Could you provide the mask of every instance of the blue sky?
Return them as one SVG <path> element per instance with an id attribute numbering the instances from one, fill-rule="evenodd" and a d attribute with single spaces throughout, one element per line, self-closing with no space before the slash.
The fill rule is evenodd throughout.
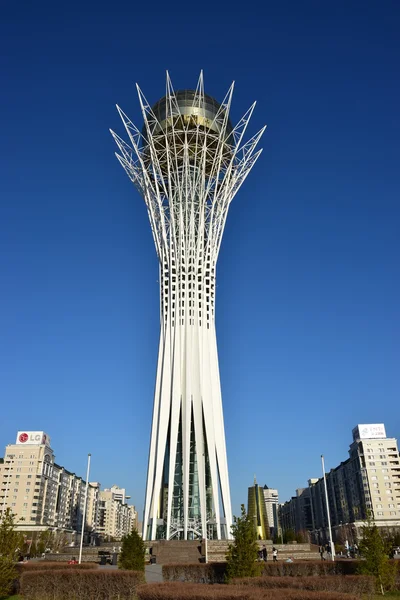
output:
<path id="1" fill-rule="evenodd" d="M 345 459 L 355 423 L 385 422 L 390 436 L 400 436 L 399 386 L 400 330 L 399 206 L 400 190 L 400 41 L 400 6 L 397 1 L 262 2 L 245 9 L 226 4 L 197 5 L 185 3 L 81 2 L 58 3 L 6 2 L 0 20 L 1 91 L 0 182 L 0 448 L 14 441 L 17 429 L 45 430 L 51 436 L 57 462 L 84 476 L 87 452 L 92 452 L 92 480 L 126 487 L 140 511 L 143 506 L 159 329 L 158 267 L 144 204 L 116 160 L 109 126 L 122 134 L 115 102 L 140 126 L 141 120 L 134 84 L 138 82 L 151 103 L 165 93 L 165 70 L 169 69 L 175 88 L 194 87 L 202 67 L 207 91 L 221 101 L 232 80 L 236 81 L 232 118 L 236 121 L 254 100 L 258 101 L 250 134 L 267 122 L 263 154 L 231 206 L 218 265 L 217 327 L 233 510 L 237 514 L 256 473 L 259 483 L 278 488 L 283 501 L 320 472 L 320 454 L 325 453 L 327 469 Z"/>

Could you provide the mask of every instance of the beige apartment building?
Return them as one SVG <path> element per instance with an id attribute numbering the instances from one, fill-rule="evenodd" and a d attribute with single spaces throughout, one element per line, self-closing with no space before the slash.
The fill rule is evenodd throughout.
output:
<path id="1" fill-rule="evenodd" d="M 23 532 L 52 530 L 67 533 L 68 541 L 73 542 L 80 536 L 85 503 L 86 483 L 82 478 L 55 463 L 55 457 L 51 446 L 50 437 L 42 431 L 18 431 L 15 444 L 6 446 L 4 459 L 0 459 L 0 517 L 9 507 L 14 514 L 17 528 Z M 113 486 L 111 496 L 115 498 L 108 507 L 106 532 L 109 536 L 121 537 L 132 530 L 137 521 L 137 514 L 134 507 L 126 504 L 127 497 L 124 489 Z M 100 533 L 104 533 L 104 527 L 99 528 L 99 523 L 103 514 L 99 511 L 101 491 L 99 483 L 89 483 L 87 492 L 87 506 L 85 522 L 85 541 L 95 543 Z"/>
<path id="2" fill-rule="evenodd" d="M 126 495 L 126 490 L 115 485 L 110 488 L 100 491 L 99 496 L 99 501 L 97 530 L 102 539 L 107 540 L 119 540 L 128 533 L 137 528 L 137 512 L 134 506 L 128 506 L 125 501 L 131 497 Z"/>
<path id="3" fill-rule="evenodd" d="M 326 478 L 330 516 L 334 535 L 338 541 L 353 540 L 360 536 L 360 531 L 369 512 L 377 526 L 391 530 L 400 531 L 400 457 L 396 438 L 387 438 L 384 424 L 359 424 L 352 430 L 353 440 L 349 449 L 349 458 L 326 474 Z M 283 528 L 299 531 L 306 529 L 313 533 L 314 541 L 326 539 L 327 535 L 328 522 L 323 478 L 309 480 L 309 487 L 297 491 L 297 495 L 280 507 L 280 520 Z"/>

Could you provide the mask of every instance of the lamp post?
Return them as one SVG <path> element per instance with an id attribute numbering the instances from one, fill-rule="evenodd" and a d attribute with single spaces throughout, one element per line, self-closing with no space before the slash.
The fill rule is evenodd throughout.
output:
<path id="1" fill-rule="evenodd" d="M 322 467 L 324 483 L 325 492 L 326 506 L 328 523 L 329 535 L 331 555 L 332 562 L 333 561 L 335 560 L 335 550 L 332 537 L 332 532 L 330 514 L 328 498 L 328 493 L 327 488 L 325 468 L 323 455 L 321 455 Z"/>
<path id="2" fill-rule="evenodd" d="M 91 455 L 89 452 L 88 457 L 87 470 L 86 481 L 86 485 L 84 501 L 83 515 L 82 519 L 81 536 L 80 543 L 79 560 L 79 564 L 81 564 L 82 556 L 83 542 L 85 522 L 86 515 L 87 501 L 88 491 L 89 479 L 90 463 L 91 459 Z"/>

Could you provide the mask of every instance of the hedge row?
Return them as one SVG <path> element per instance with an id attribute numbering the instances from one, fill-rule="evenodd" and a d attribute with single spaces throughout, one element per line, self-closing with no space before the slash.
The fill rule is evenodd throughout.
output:
<path id="1" fill-rule="evenodd" d="M 242 578 L 233 579 L 231 583 L 235 585 L 257 587 L 265 589 L 282 589 L 286 588 L 316 591 L 336 592 L 356 595 L 360 597 L 365 595 L 370 596 L 375 593 L 375 581 L 373 577 L 360 575 L 339 576 L 323 576 L 317 577 L 313 576 L 295 577 L 268 577 Z"/>
<path id="2" fill-rule="evenodd" d="M 358 600 L 357 596 L 347 594 L 319 591 L 307 591 L 287 589 L 265 589 L 248 586 L 246 588 L 235 585 L 215 586 L 208 586 L 201 584 L 197 584 L 177 582 L 170 582 L 159 584 L 149 584 L 140 586 L 136 589 L 136 593 L 139 600 L 209 600 L 213 599 L 218 600 Z"/>
<path id="3" fill-rule="evenodd" d="M 340 575 L 355 575 L 359 564 L 358 561 L 345 560 L 336 562 L 320 561 L 297 561 L 292 563 L 280 562 L 269 562 L 263 563 L 262 575 L 273 577 L 317 576 Z M 162 572 L 165 581 L 183 581 L 195 583 L 222 583 L 225 581 L 226 563 L 211 563 L 169 564 L 163 565 Z"/>
<path id="4" fill-rule="evenodd" d="M 225 582 L 226 562 L 221 563 L 187 563 L 189 564 L 176 563 L 166 564 L 162 566 L 162 572 L 164 581 L 183 581 L 193 583 L 207 583 L 212 584 Z"/>
<path id="5" fill-rule="evenodd" d="M 283 561 L 279 562 L 266 562 L 263 566 L 262 574 L 266 576 L 277 577 L 289 576 L 291 577 L 302 576 L 300 577 L 309 576 L 348 575 L 356 575 L 359 565 L 359 561 L 351 560 L 323 561 L 305 561 L 295 561 L 291 563 L 287 563 Z"/>
<path id="6" fill-rule="evenodd" d="M 145 580 L 143 572 L 125 571 L 113 571 L 78 569 L 49 571 L 32 569 L 28 572 L 23 573 L 20 583 L 20 593 L 27 600 L 136 600 L 135 590 L 139 584 L 143 584 Z"/>
<path id="7" fill-rule="evenodd" d="M 69 562 L 43 561 L 30 561 L 25 563 L 20 562 L 16 564 L 18 569 L 21 574 L 28 571 L 39 570 L 43 571 L 46 570 L 66 570 L 77 569 L 92 570 L 98 567 L 96 563 L 67 564 Z"/>

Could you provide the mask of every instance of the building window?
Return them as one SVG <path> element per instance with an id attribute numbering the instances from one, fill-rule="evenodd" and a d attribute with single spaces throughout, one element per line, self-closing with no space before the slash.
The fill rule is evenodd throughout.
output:
<path id="1" fill-rule="evenodd" d="M 377 514 L 379 516 L 383 516 L 383 511 L 378 511 Z"/>
<path id="2" fill-rule="evenodd" d="M 389 476 L 387 475 L 386 474 L 383 478 L 385 479 L 383 480 L 389 480 Z"/>
<path id="3" fill-rule="evenodd" d="M 396 511 L 390 511 L 390 515 L 396 515 Z"/>
<path id="4" fill-rule="evenodd" d="M 371 466 L 375 466 L 375 462 L 370 462 L 369 465 Z"/>
<path id="5" fill-rule="evenodd" d="M 377 480 L 377 476 L 372 476 L 371 479 L 375 481 Z"/>
<path id="6" fill-rule="evenodd" d="M 382 508 L 382 504 L 377 504 L 377 508 L 380 509 Z"/>
<path id="7" fill-rule="evenodd" d="M 374 483 L 373 486 L 375 488 L 379 488 L 379 484 L 378 483 Z"/>

